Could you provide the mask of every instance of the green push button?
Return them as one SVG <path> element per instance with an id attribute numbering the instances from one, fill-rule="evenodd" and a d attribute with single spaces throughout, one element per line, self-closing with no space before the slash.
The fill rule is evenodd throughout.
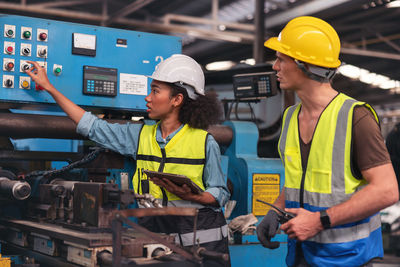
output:
<path id="1" fill-rule="evenodd" d="M 23 36 L 25 37 L 23 38 L 29 39 L 31 36 L 31 32 L 29 31 L 24 31 Z"/>
<path id="2" fill-rule="evenodd" d="M 54 69 L 54 73 L 57 75 L 61 73 L 61 69 L 62 68 L 58 67 Z"/>
<path id="3" fill-rule="evenodd" d="M 12 36 L 14 35 L 14 31 L 11 29 L 10 28 L 7 32 L 7 36 L 11 37 Z"/>

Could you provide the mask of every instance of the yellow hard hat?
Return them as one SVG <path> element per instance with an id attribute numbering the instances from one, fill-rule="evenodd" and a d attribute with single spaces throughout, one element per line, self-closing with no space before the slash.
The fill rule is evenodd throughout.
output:
<path id="1" fill-rule="evenodd" d="M 321 19 L 309 16 L 303 16 L 292 19 L 281 32 L 278 37 L 269 38 L 264 44 L 267 47 L 298 60 L 318 66 L 329 68 L 336 68 L 340 66 L 341 62 L 339 59 L 340 47 L 340 40 L 337 33 L 331 25 Z"/>

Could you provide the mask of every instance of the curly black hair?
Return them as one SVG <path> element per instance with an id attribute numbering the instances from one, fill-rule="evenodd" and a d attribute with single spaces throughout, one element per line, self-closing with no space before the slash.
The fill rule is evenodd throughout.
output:
<path id="1" fill-rule="evenodd" d="M 197 100 L 190 99 L 185 88 L 170 83 L 171 89 L 171 96 L 175 96 L 180 93 L 183 95 L 183 103 L 180 109 L 178 118 L 181 123 L 187 124 L 191 127 L 200 129 L 207 130 L 210 125 L 216 124 L 221 122 L 222 112 L 222 106 L 220 102 L 217 98 L 217 94 L 214 92 L 209 92 L 204 95 L 198 95 Z"/>

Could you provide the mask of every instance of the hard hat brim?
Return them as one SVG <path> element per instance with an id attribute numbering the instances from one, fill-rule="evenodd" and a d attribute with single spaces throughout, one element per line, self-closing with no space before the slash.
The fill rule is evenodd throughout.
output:
<path id="1" fill-rule="evenodd" d="M 289 46 L 284 45 L 279 41 L 277 37 L 272 37 L 268 39 L 268 40 L 264 42 L 264 46 L 268 48 L 276 51 L 286 55 L 293 58 L 310 64 L 314 64 L 313 62 L 309 61 L 306 59 L 298 57 L 297 56 L 292 54 Z M 330 64 L 320 64 L 317 66 L 328 68 L 338 68 L 341 64 L 341 62 L 342 61 L 338 60 L 334 63 Z"/>

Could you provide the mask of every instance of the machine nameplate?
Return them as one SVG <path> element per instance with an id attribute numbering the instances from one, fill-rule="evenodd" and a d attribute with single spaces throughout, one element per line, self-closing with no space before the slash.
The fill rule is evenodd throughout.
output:
<path id="1" fill-rule="evenodd" d="M 270 203 L 274 203 L 280 192 L 280 174 L 269 174 L 253 173 L 253 183 L 252 194 L 253 198 L 252 203 L 252 213 L 256 216 L 264 216 L 268 211 L 270 209 L 261 203 L 256 201 L 256 199 L 263 200 Z"/>

